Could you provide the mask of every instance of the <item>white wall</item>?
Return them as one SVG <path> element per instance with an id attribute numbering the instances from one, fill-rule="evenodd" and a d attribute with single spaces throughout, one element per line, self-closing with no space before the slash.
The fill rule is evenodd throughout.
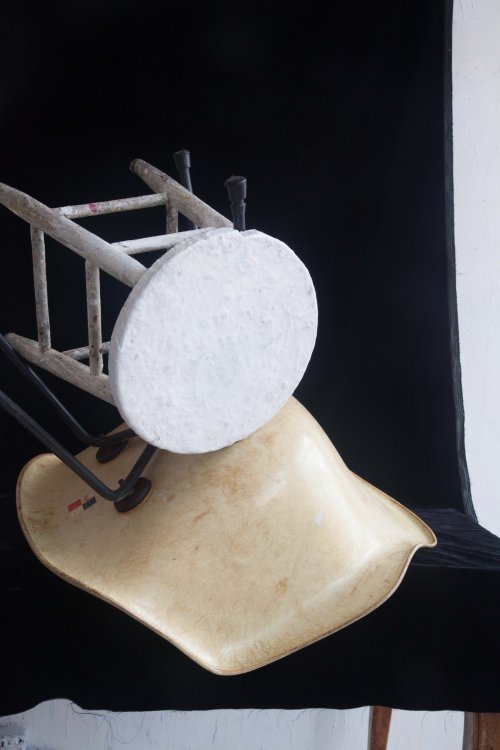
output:
<path id="1" fill-rule="evenodd" d="M 465 414 L 466 456 L 471 479 L 472 497 L 480 523 L 500 536 L 500 496 L 498 479 L 500 466 L 500 2 L 496 0 L 455 0 L 453 26 L 453 107 L 455 227 L 459 329 Z"/>
<path id="2" fill-rule="evenodd" d="M 0 747 L 24 750 L 121 750 L 125 747 L 131 750 L 260 750 L 367 750 L 368 708 L 344 711 L 315 709 L 298 711 L 260 710 L 189 712 L 158 712 L 118 714 L 104 711 L 86 712 L 68 701 L 59 700 L 44 703 L 26 713 L 0 719 Z M 399 712 L 394 713 L 387 750 L 460 750 L 463 730 L 463 715 L 456 712 Z"/>

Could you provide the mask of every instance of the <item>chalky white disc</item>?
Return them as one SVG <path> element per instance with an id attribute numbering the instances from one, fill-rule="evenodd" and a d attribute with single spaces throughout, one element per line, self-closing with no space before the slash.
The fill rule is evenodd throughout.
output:
<path id="1" fill-rule="evenodd" d="M 317 326 L 317 306 L 314 288 L 308 271 L 295 254 L 282 242 L 254 230 L 241 233 L 231 229 L 209 230 L 193 239 L 182 242 L 159 259 L 144 275 L 133 289 L 120 313 L 112 335 L 109 359 L 110 384 L 116 405 L 125 421 L 141 438 L 158 447 L 179 453 L 202 453 L 220 449 L 250 435 L 274 416 L 295 390 L 308 364 L 315 342 Z"/>

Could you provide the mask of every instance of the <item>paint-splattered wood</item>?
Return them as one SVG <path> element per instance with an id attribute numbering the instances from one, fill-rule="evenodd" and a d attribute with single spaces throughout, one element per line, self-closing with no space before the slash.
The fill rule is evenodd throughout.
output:
<path id="1" fill-rule="evenodd" d="M 81 360 L 88 359 L 90 354 L 89 347 L 87 346 L 65 350 L 61 353 L 72 358 L 76 360 Z M 109 352 L 110 342 L 102 342 L 100 349 L 101 354 L 106 354 Z"/>
<path id="2" fill-rule="evenodd" d="M 42 351 L 47 351 L 51 346 L 51 339 L 46 269 L 45 241 L 43 232 L 32 226 L 30 228 L 32 247 L 33 273 L 38 339 L 39 344 Z"/>
<path id="3" fill-rule="evenodd" d="M 134 286 L 146 270 L 142 264 L 91 232 L 78 225 L 55 210 L 50 208 L 30 196 L 4 184 L 0 183 L 0 202 L 21 218 L 28 222 L 36 228 L 41 230 L 86 259 L 129 286 Z"/>
<path id="4" fill-rule="evenodd" d="M 135 159 L 130 166 L 131 171 L 137 175 L 154 191 L 158 193 L 167 192 L 175 208 L 199 227 L 232 227 L 232 222 L 212 208 L 165 173 L 155 167 L 140 159 Z"/>
<path id="5" fill-rule="evenodd" d="M 91 375 L 90 368 L 78 361 L 72 356 L 53 349 L 42 352 L 37 342 L 10 332 L 6 337 L 19 354 L 30 362 L 75 385 L 105 401 L 114 404 L 109 384 L 108 376 L 104 374 L 96 375 Z"/>
<path id="6" fill-rule="evenodd" d="M 103 367 L 102 346 L 101 307 L 100 284 L 100 272 L 98 267 L 86 261 L 85 264 L 86 288 L 87 306 L 87 320 L 89 343 L 89 365 L 91 376 L 98 376 L 102 374 Z"/>
<path id="7" fill-rule="evenodd" d="M 166 194 L 139 196 L 114 200 L 94 202 L 76 205 L 71 205 L 55 208 L 55 211 L 71 219 L 75 219 L 100 215 L 147 208 L 164 205 L 168 199 Z"/>
<path id="8" fill-rule="evenodd" d="M 130 255 L 146 252 L 171 249 L 180 242 L 193 237 L 202 236 L 206 229 L 197 229 L 178 232 L 167 233 L 167 234 L 136 239 L 137 240 L 125 240 L 113 243 L 112 244 Z"/>
<path id="9" fill-rule="evenodd" d="M 18 512 L 27 539 L 40 560 L 61 577 L 117 606 L 170 641 L 204 667 L 216 673 L 229 675 L 249 671 L 286 655 L 349 624 L 379 606 L 398 585 L 416 548 L 435 544 L 434 535 L 415 515 L 350 472 L 312 416 L 293 397 L 269 423 L 245 440 L 219 451 L 200 455 L 182 455 L 159 451 L 144 473 L 153 482 L 150 497 L 132 513 L 120 514 L 99 496 L 84 509 L 83 503 L 95 495 L 55 457 L 48 453 L 35 458 L 24 468 L 18 483 Z M 112 487 L 125 475 L 144 445 L 137 438 L 112 463 L 97 465 L 94 448 L 85 450 L 79 458 Z"/>

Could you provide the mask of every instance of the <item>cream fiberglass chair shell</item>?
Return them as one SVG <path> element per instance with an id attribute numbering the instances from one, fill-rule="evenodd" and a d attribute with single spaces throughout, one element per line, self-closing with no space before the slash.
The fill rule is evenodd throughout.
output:
<path id="1" fill-rule="evenodd" d="M 198 455 L 182 455 L 161 451 L 146 469 L 153 488 L 148 499 L 132 513 L 118 514 L 111 504 L 99 498 L 85 511 L 82 503 L 90 498 L 89 488 L 50 453 L 36 458 L 22 472 L 18 487 L 19 514 L 26 536 L 36 554 L 52 571 L 121 608 L 163 636 L 205 667 L 220 674 L 235 674 L 257 668 L 325 636 L 370 612 L 387 598 L 398 585 L 416 548 L 434 545 L 434 535 L 415 515 L 350 472 L 316 421 L 293 397 L 270 422 L 246 439 L 222 450 Z M 123 462 L 131 463 L 141 449 L 139 440 L 99 472 L 112 484 L 123 474 Z M 79 458 L 97 470 L 94 450 L 87 449 Z"/>

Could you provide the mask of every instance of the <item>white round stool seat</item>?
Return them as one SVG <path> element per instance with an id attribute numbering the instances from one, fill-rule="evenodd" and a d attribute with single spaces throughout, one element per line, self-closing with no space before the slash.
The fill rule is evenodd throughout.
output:
<path id="1" fill-rule="evenodd" d="M 314 346 L 317 327 L 317 303 L 313 285 L 306 267 L 284 243 L 254 230 L 241 233 L 231 229 L 209 230 L 193 239 L 183 241 L 159 259 L 144 275 L 133 289 L 120 313 L 112 335 L 109 357 L 109 377 L 115 403 L 125 421 L 141 438 L 158 447 L 179 453 L 202 453 L 220 449 L 246 437 L 270 420 L 290 397 L 303 376 Z"/>

